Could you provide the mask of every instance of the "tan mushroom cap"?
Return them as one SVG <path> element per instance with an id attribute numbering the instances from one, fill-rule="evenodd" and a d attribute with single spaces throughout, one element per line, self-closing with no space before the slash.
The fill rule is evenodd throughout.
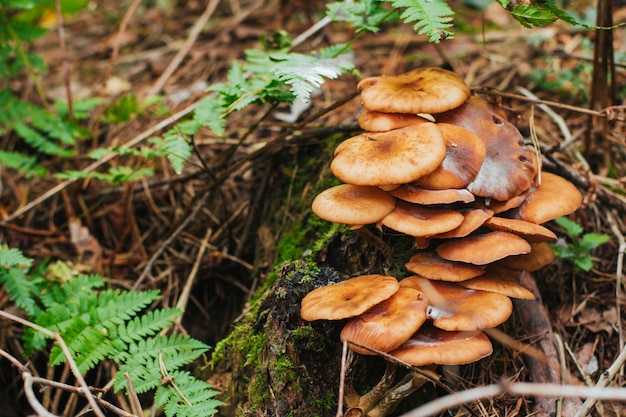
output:
<path id="1" fill-rule="evenodd" d="M 524 192 L 517 196 L 505 201 L 500 201 L 489 199 L 484 199 L 484 207 L 488 208 L 496 214 L 501 213 L 520 206 L 524 201 L 529 194 L 529 190 Z"/>
<path id="2" fill-rule="evenodd" d="M 460 189 L 465 187 L 474 181 L 486 157 L 486 147 L 484 141 L 477 135 L 461 127 L 446 123 L 436 123 L 441 131 L 446 144 L 446 156 L 438 168 L 431 173 L 419 179 L 417 183 L 426 188 L 441 190 L 446 189 Z"/>
<path id="3" fill-rule="evenodd" d="M 406 269 L 420 276 L 434 280 L 439 280 L 453 282 L 457 282 L 467 280 L 481 275 L 485 273 L 485 268 L 481 266 L 457 262 L 446 260 L 438 256 L 436 252 L 432 251 L 425 251 L 414 254 L 405 265 Z"/>
<path id="4" fill-rule="evenodd" d="M 460 365 L 472 363 L 490 355 L 492 351 L 492 345 L 488 337 L 482 332 L 478 330 L 470 331 L 445 331 L 429 325 L 424 325 L 407 341 L 398 348 L 392 351 L 390 355 L 406 363 L 416 366 L 423 366 L 431 364 L 444 365 Z"/>
<path id="5" fill-rule="evenodd" d="M 478 229 L 484 224 L 486 220 L 492 217 L 494 213 L 488 209 L 470 209 L 466 210 L 459 210 L 464 216 L 464 221 L 455 229 L 435 236 L 433 237 L 445 239 L 465 237 L 466 236 Z"/>
<path id="6" fill-rule="evenodd" d="M 478 277 L 458 283 L 465 288 L 470 289 L 498 293 L 513 298 L 534 300 L 536 296 L 528 289 L 520 284 L 520 278 L 523 271 L 506 268 L 493 264 L 487 267 L 485 274 Z"/>
<path id="7" fill-rule="evenodd" d="M 513 217 L 519 219 L 538 224 L 547 222 L 574 212 L 582 204 L 582 196 L 578 189 L 568 181 L 557 175 L 547 172 L 542 172 L 540 185 L 530 192 L 524 203 L 515 210 Z"/>
<path id="8" fill-rule="evenodd" d="M 555 256 L 554 252 L 548 243 L 542 242 L 531 244 L 531 253 L 526 254 L 511 256 L 504 258 L 497 263 L 508 268 L 524 270 L 531 272 L 536 271 L 551 263 L 554 260 Z"/>
<path id="9" fill-rule="evenodd" d="M 440 68 L 429 67 L 417 69 L 403 74 L 393 76 L 376 76 L 363 79 L 358 83 L 357 88 L 361 93 L 361 102 L 364 109 L 391 113 L 407 113 L 411 114 L 426 113 L 439 113 L 456 108 L 466 101 L 471 96 L 471 91 L 460 76 L 453 72 Z"/>
<path id="10" fill-rule="evenodd" d="M 350 320 L 344 327 L 340 336 L 341 341 L 347 341 L 350 348 L 358 353 L 365 354 L 374 354 L 376 353 L 353 344 L 365 346 L 378 351 L 387 352 L 396 348 L 409 339 L 426 320 L 426 309 L 428 305 L 427 301 L 421 292 L 412 288 L 400 288 L 396 293 L 386 300 L 376 305 L 366 312 Z"/>
<path id="11" fill-rule="evenodd" d="M 429 121 L 428 120 L 416 114 L 396 113 L 388 113 L 376 111 L 367 111 L 359 117 L 358 122 L 359 126 L 364 130 L 372 132 L 382 132 L 401 128 L 425 122 Z"/>
<path id="12" fill-rule="evenodd" d="M 462 223 L 464 216 L 457 211 L 448 209 L 430 208 L 417 205 L 398 200 L 395 207 L 387 216 L 382 219 L 382 224 L 392 229 L 414 237 L 426 237 L 431 236 L 451 230 L 457 227 Z"/>
<path id="13" fill-rule="evenodd" d="M 307 321 L 322 320 L 338 320 L 358 316 L 377 304 L 392 296 L 399 288 L 399 283 L 395 277 L 376 274 L 361 276 L 313 290 L 302 299 L 301 306 L 301 318 Z"/>
<path id="14" fill-rule="evenodd" d="M 505 218 L 494 216 L 486 221 L 485 224 L 489 229 L 510 232 L 520 236 L 529 242 L 553 242 L 557 240 L 557 237 L 555 233 L 543 226 L 522 220 Z"/>
<path id="15" fill-rule="evenodd" d="M 325 190 L 316 196 L 312 204 L 312 209 L 315 214 L 321 218 L 329 222 L 352 225 L 361 225 L 377 223 L 393 210 L 396 200 L 386 192 L 376 187 L 359 186 L 348 184 L 342 184 Z"/>
<path id="16" fill-rule="evenodd" d="M 356 185 L 381 186 L 410 183 L 436 169 L 445 157 L 445 143 L 438 127 L 433 122 L 426 122 L 400 129 L 372 134 L 363 134 L 347 139 L 336 148 L 334 158 L 331 164 L 331 172 L 343 182 Z"/>
<path id="17" fill-rule="evenodd" d="M 457 202 L 469 203 L 474 201 L 475 199 L 474 195 L 465 189 L 446 189 L 436 190 L 423 188 L 410 184 L 404 184 L 388 192 L 390 194 L 399 199 L 416 204 L 428 205 L 441 204 L 449 204 Z"/>
<path id="18" fill-rule="evenodd" d="M 486 146 L 486 157 L 476 177 L 466 188 L 477 196 L 491 198 L 501 201 L 506 201 L 529 189 L 533 183 L 536 173 L 536 168 L 533 162 L 532 152 L 524 146 L 524 139 L 516 127 L 492 110 L 486 101 L 473 95 L 469 100 L 460 107 L 451 111 L 435 116 L 438 123 L 448 123 L 462 127 L 474 133 L 482 139 Z"/>
<path id="19" fill-rule="evenodd" d="M 447 241 L 437 246 L 436 251 L 442 258 L 454 261 L 464 262 L 479 265 L 485 265 L 491 263 L 508 256 L 528 253 L 532 250 L 530 244 L 522 238 L 514 234 L 500 231 L 493 231 L 486 233 L 468 236 L 463 238 Z"/>
<path id="20" fill-rule="evenodd" d="M 414 288 L 424 293 L 429 302 L 429 306 L 427 310 L 427 318 L 433 321 L 433 325 L 441 329 L 451 331 L 461 331 L 482 329 L 495 327 L 507 320 L 512 312 L 512 303 L 509 297 L 497 293 L 465 289 L 456 283 L 434 281 L 418 276 L 412 276 L 400 280 L 400 286 Z"/>

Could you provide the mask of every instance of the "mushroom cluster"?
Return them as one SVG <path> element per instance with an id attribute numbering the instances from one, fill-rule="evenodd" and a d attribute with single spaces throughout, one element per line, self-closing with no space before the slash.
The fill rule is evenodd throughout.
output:
<path id="1" fill-rule="evenodd" d="M 312 203 L 314 213 L 325 220 L 358 228 L 370 224 L 415 238 L 416 252 L 405 265 L 409 276 L 399 280 L 394 277 L 374 274 L 354 278 L 314 290 L 302 300 L 301 315 L 304 320 L 348 320 L 340 336 L 354 352 L 367 355 L 380 350 L 414 366 L 434 364 L 467 364 L 489 355 L 492 350 L 491 342 L 481 330 L 495 327 L 507 320 L 513 310 L 510 297 L 533 299 L 533 294 L 521 285 L 519 279 L 523 271 L 534 271 L 553 261 L 553 252 L 547 243 L 556 240 L 555 234 L 541 224 L 571 213 L 581 205 L 581 193 L 564 178 L 540 170 L 535 152 L 526 146 L 524 138 L 502 111 L 474 94 L 457 74 L 440 68 L 422 68 L 396 76 L 376 76 L 361 80 L 358 85 L 364 112 L 358 119 L 364 133 L 347 139 L 337 147 L 330 167 L 333 174 L 344 183 L 321 192 Z"/>

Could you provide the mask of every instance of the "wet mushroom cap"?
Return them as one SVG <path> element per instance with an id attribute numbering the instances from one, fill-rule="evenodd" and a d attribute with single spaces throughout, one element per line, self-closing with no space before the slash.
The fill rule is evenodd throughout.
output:
<path id="1" fill-rule="evenodd" d="M 417 205 L 398 200 L 395 207 L 386 217 L 381 220 L 382 224 L 392 229 L 414 237 L 426 237 L 431 236 L 451 230 L 457 227 L 462 223 L 464 216 L 457 211 L 448 209 L 430 208 Z"/>
<path id="2" fill-rule="evenodd" d="M 416 204 L 428 205 L 441 204 L 449 204 L 457 202 L 469 203 L 475 200 L 475 196 L 465 189 L 445 189 L 437 190 L 421 188 L 421 187 L 410 184 L 404 184 L 389 191 L 390 194 L 399 199 Z"/>
<path id="3" fill-rule="evenodd" d="M 415 254 L 410 259 L 405 265 L 406 269 L 418 275 L 431 279 L 452 282 L 464 281 L 481 275 L 485 273 L 485 268 L 481 266 L 451 261 L 443 259 L 433 251 L 423 251 Z"/>
<path id="4" fill-rule="evenodd" d="M 383 186 L 410 183 L 436 169 L 445 157 L 445 143 L 438 127 L 433 122 L 426 122 L 400 129 L 372 134 L 361 134 L 344 141 L 336 148 L 334 158 L 331 164 L 331 172 L 343 182 L 356 185 L 375 186 Z"/>
<path id="5" fill-rule="evenodd" d="M 344 327 L 340 335 L 341 341 L 347 341 L 350 348 L 358 353 L 365 354 L 374 354 L 374 352 L 360 347 L 361 345 L 377 351 L 387 352 L 396 348 L 411 337 L 426 320 L 426 309 L 428 305 L 427 301 L 421 292 L 412 288 L 400 288 L 396 293 L 386 300 L 376 305 L 364 313 L 350 320 Z"/>
<path id="6" fill-rule="evenodd" d="M 476 177 L 486 157 L 486 147 L 484 141 L 477 135 L 461 127 L 446 123 L 436 123 L 440 129 L 446 143 L 446 156 L 438 168 L 431 173 L 419 179 L 417 182 L 422 187 L 439 190 L 448 189 L 460 189 L 469 185 Z"/>
<path id="7" fill-rule="evenodd" d="M 433 281 L 423 277 L 413 276 L 400 280 L 400 286 L 414 288 L 424 293 L 429 302 L 427 313 L 427 318 L 432 320 L 434 326 L 444 330 L 453 331 L 461 331 L 491 328 L 495 327 L 507 320 L 512 312 L 512 303 L 509 297 L 497 293 L 466 289 L 456 283 L 437 281 Z"/>
<path id="8" fill-rule="evenodd" d="M 361 276 L 337 283 L 318 288 L 307 294 L 302 300 L 300 314 L 302 319 L 307 321 L 322 320 L 338 320 L 358 316 L 377 304 L 392 296 L 399 288 L 399 283 L 395 277 L 376 274 Z"/>
<path id="9" fill-rule="evenodd" d="M 537 243 L 532 243 L 530 253 L 506 257 L 498 261 L 498 264 L 510 268 L 524 270 L 531 272 L 536 271 L 551 263 L 554 259 L 555 255 L 553 250 L 547 242 L 539 242 Z"/>
<path id="10" fill-rule="evenodd" d="M 395 208 L 395 199 L 386 192 L 376 187 L 359 186 L 348 184 L 342 184 L 337 186 L 326 189 L 316 196 L 312 204 L 312 209 L 315 214 L 321 218 L 329 222 L 352 225 L 363 225 L 376 223 L 381 220 Z"/>
<path id="11" fill-rule="evenodd" d="M 576 210 L 582 204 L 582 195 L 574 185 L 560 176 L 547 172 L 542 172 L 540 185 L 531 191 L 525 200 L 514 212 L 513 217 L 519 219 L 538 224 L 544 223 L 569 214 Z"/>
<path id="12" fill-rule="evenodd" d="M 358 122 L 359 126 L 364 130 L 372 132 L 382 132 L 401 128 L 429 121 L 428 120 L 415 114 L 397 113 L 389 113 L 374 111 L 367 111 L 359 117 Z"/>
<path id="13" fill-rule="evenodd" d="M 459 210 L 464 216 L 464 221 L 456 229 L 434 236 L 435 238 L 447 239 L 464 237 L 478 229 L 484 224 L 486 220 L 492 217 L 494 213 L 488 209 L 470 209 L 466 210 Z"/>
<path id="14" fill-rule="evenodd" d="M 465 288 L 498 293 L 513 298 L 534 300 L 536 296 L 528 289 L 520 284 L 520 276 L 525 271 L 510 269 L 493 264 L 488 267 L 483 275 L 475 278 L 460 282 L 458 283 Z"/>
<path id="15" fill-rule="evenodd" d="M 423 366 L 431 364 L 444 365 L 460 365 L 472 363 L 490 355 L 492 351 L 492 345 L 488 337 L 482 332 L 478 330 L 472 331 L 445 331 L 432 326 L 424 325 L 407 341 L 389 354 L 394 357 L 413 366 Z"/>
<path id="16" fill-rule="evenodd" d="M 506 201 L 529 189 L 532 185 L 536 175 L 536 168 L 533 162 L 532 152 L 525 147 L 524 139 L 517 128 L 491 109 L 486 101 L 473 95 L 469 100 L 457 109 L 435 116 L 438 123 L 448 123 L 465 128 L 482 139 L 486 147 L 486 156 L 477 175 L 467 187 L 474 195 L 501 201 Z"/>
<path id="17" fill-rule="evenodd" d="M 479 265 L 485 265 L 491 263 L 508 256 L 528 253 L 532 250 L 530 244 L 522 238 L 514 234 L 500 231 L 494 231 L 442 242 L 437 246 L 436 251 L 442 258 L 454 261 L 464 262 Z"/>
<path id="18" fill-rule="evenodd" d="M 522 220 L 505 218 L 494 216 L 486 221 L 485 224 L 489 229 L 503 231 L 513 233 L 522 237 L 529 242 L 553 242 L 557 240 L 557 237 L 555 233 L 543 226 Z"/>
<path id="19" fill-rule="evenodd" d="M 429 67 L 418 69 L 402 74 L 394 76 L 376 76 L 363 79 L 358 83 L 357 88 L 361 93 L 361 102 L 364 109 L 392 113 L 406 113 L 410 114 L 427 113 L 439 113 L 456 108 L 465 102 L 471 96 L 471 91 L 460 76 L 453 72 L 440 68 Z"/>

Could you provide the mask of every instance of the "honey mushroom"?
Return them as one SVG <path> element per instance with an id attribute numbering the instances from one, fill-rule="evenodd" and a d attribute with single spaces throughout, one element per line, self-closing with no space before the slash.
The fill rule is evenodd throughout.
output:
<path id="1" fill-rule="evenodd" d="M 366 132 L 343 141 L 336 149 L 329 169 L 343 184 L 324 191 L 315 198 L 312 208 L 315 214 L 325 220 L 357 227 L 376 225 L 382 233 L 400 233 L 414 238 L 416 251 L 404 266 L 410 275 L 401 279 L 375 274 L 353 278 L 312 291 L 302 300 L 301 317 L 305 320 L 347 320 L 340 337 L 348 346 L 353 355 L 370 355 L 381 352 L 413 366 L 456 365 L 471 363 L 492 354 L 491 341 L 481 330 L 501 325 L 512 313 L 511 298 L 534 299 L 534 295 L 519 282 L 522 274 L 538 270 L 551 262 L 555 256 L 547 243 L 556 240 L 556 234 L 540 224 L 574 212 L 582 202 L 582 196 L 575 186 L 557 175 L 543 171 L 540 184 L 536 159 L 516 127 L 506 119 L 505 112 L 474 95 L 457 74 L 438 68 L 421 68 L 401 75 L 368 77 L 358 83 L 364 113 L 359 117 L 359 124 Z M 426 381 L 411 370 L 397 385 L 393 385 L 397 365 L 388 357 L 386 374 L 371 391 L 359 396 L 348 383 L 346 398 L 346 416 L 378 417 L 388 414 L 399 401 Z"/>

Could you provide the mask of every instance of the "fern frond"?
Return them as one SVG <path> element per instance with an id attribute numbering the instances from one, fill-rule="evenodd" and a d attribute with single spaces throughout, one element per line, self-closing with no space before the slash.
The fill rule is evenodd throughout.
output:
<path id="1" fill-rule="evenodd" d="M 16 267 L 12 267 L 8 269 L 0 268 L 0 283 L 3 284 L 9 295 L 10 300 L 14 302 L 18 306 L 24 309 L 29 316 L 34 316 L 40 310 L 35 300 L 36 288 L 28 278 L 24 271 Z"/>
<path id="2" fill-rule="evenodd" d="M 454 34 L 450 30 L 454 13 L 445 0 L 389 0 L 395 9 L 405 8 L 400 17 L 406 23 L 416 22 L 413 28 L 420 34 L 426 34 L 429 38 L 429 42 L 439 43 L 442 39 L 453 38 Z"/>
<path id="3" fill-rule="evenodd" d="M 13 248 L 7 248 L 1 245 L 0 246 L 0 268 L 9 268 L 15 266 L 19 266 L 30 267 L 32 264 L 32 259 L 26 257 L 19 249 Z"/>
<path id="4" fill-rule="evenodd" d="M 219 393 L 211 389 L 210 385 L 204 381 L 198 379 L 186 371 L 174 371 L 170 373 L 176 388 L 167 383 L 159 386 L 155 394 L 155 402 L 159 407 L 163 407 L 164 414 L 168 417 L 203 417 L 215 414 L 222 402 L 213 398 Z"/>
<path id="5" fill-rule="evenodd" d="M 181 310 L 173 308 L 166 308 L 148 312 L 140 316 L 135 317 L 133 320 L 121 324 L 111 332 L 112 338 L 118 338 L 127 343 L 134 343 L 148 336 L 154 335 L 158 332 L 169 327 L 174 321 L 178 317 L 182 314 Z"/>
<path id="6" fill-rule="evenodd" d="M 190 158 L 192 149 L 187 139 L 182 135 L 177 133 L 175 134 L 170 134 L 164 135 L 164 149 L 167 154 L 167 157 L 175 172 L 178 174 L 182 173 L 185 162 Z"/>

